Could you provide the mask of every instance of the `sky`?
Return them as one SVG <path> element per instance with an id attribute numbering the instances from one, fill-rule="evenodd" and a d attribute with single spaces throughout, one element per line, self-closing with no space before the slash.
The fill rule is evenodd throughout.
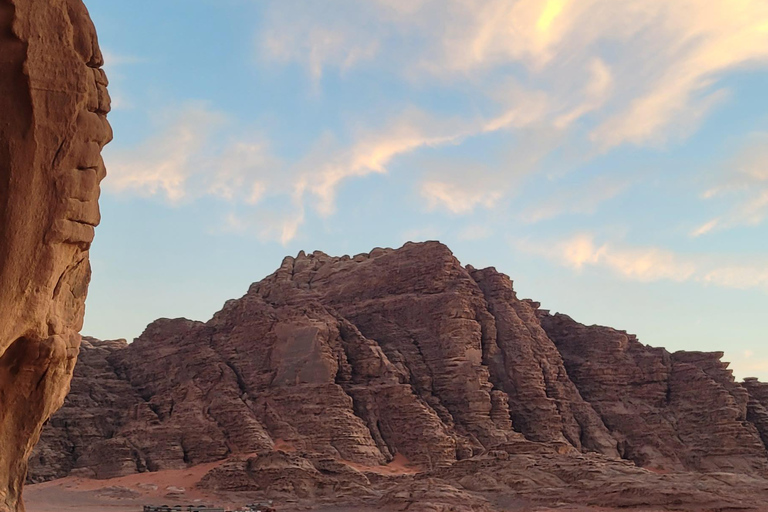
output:
<path id="1" fill-rule="evenodd" d="M 203 321 L 300 250 L 352 255 L 409 241 L 441 240 L 464 264 L 495 267 L 513 278 L 518 295 L 540 301 L 545 309 L 567 313 L 581 323 L 608 325 L 637 334 L 643 343 L 675 350 L 724 351 L 738 378 L 768 374 L 768 0 L 239 0 L 85 0 L 99 32 L 113 103 L 114 141 L 103 151 L 109 175 L 102 185 L 102 222 L 91 252 L 93 275 L 83 333 L 105 339 L 136 337 L 155 318 L 182 316 Z"/>

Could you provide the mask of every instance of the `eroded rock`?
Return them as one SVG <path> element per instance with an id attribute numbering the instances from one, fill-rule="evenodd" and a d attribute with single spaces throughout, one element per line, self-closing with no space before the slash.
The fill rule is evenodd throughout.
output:
<path id="1" fill-rule="evenodd" d="M 513 495 L 530 504 L 590 502 L 597 506 L 659 506 L 679 491 L 686 504 L 728 507 L 759 502 L 766 494 L 766 450 L 759 433 L 766 433 L 766 391 L 759 382 L 736 383 L 719 353 L 670 352 L 647 347 L 623 331 L 579 324 L 565 315 L 551 315 L 534 302 L 517 298 L 510 279 L 494 270 L 463 267 L 443 244 L 428 242 L 337 259 L 319 252 L 286 258 L 279 269 L 203 323 L 182 319 L 154 321 L 133 344 L 92 340 L 85 344 L 67 406 L 55 416 L 36 453 L 63 466 L 59 472 L 102 478 L 228 460 L 210 472 L 200 485 L 223 492 L 259 492 L 266 498 L 322 501 L 336 495 L 366 496 L 366 506 L 407 507 L 410 502 L 447 511 L 461 499 L 470 510 L 487 510 Z M 42 463 L 34 465 L 34 478 L 47 479 L 52 471 Z M 699 479 L 709 482 L 711 490 L 697 488 Z M 93 413 L 89 428 L 78 427 Z M 81 382 L 92 383 L 87 396 Z"/>
<path id="2" fill-rule="evenodd" d="M 623 457 L 635 461 L 638 465 L 666 470 L 725 471 L 765 474 L 768 464 L 764 445 L 754 424 L 747 421 L 748 394 L 743 386 L 735 382 L 732 373 L 721 360 L 723 353 L 679 352 L 672 354 L 661 348 L 648 347 L 626 332 L 599 326 L 584 326 L 565 315 L 540 312 L 542 325 L 561 353 L 569 376 L 584 397 L 595 409 L 618 442 Z"/>
<path id="3" fill-rule="evenodd" d="M 105 116 L 111 107 L 95 32 L 82 0 L 0 0 L 0 201 L 0 512 L 23 510 L 21 495 L 29 456 L 46 419 L 63 404 L 77 356 L 90 271 L 88 251 L 100 219 L 98 206 L 99 184 L 105 173 L 100 151 L 112 136 Z"/>

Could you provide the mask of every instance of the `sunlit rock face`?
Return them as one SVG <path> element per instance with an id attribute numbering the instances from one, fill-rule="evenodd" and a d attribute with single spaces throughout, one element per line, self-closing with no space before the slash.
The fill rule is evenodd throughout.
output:
<path id="1" fill-rule="evenodd" d="M 27 471 L 27 460 L 39 436 L 43 423 L 61 406 L 66 395 L 79 348 L 85 298 L 90 277 L 88 251 L 100 219 L 98 206 L 99 184 L 106 172 L 99 152 L 112 136 L 106 117 L 110 104 L 95 31 L 82 0 L 0 0 L 0 512 L 22 511 L 21 494 Z"/>

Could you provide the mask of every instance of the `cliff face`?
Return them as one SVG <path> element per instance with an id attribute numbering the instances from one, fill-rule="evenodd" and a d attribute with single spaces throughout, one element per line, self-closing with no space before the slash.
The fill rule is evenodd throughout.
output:
<path id="1" fill-rule="evenodd" d="M 609 328 L 584 326 L 563 315 L 550 315 L 533 302 L 516 298 L 510 278 L 493 270 L 462 267 L 445 246 L 431 242 L 336 259 L 319 252 L 286 259 L 275 273 L 252 286 L 243 298 L 229 301 L 207 324 L 180 319 L 155 321 L 132 345 L 94 341 L 86 343 L 67 406 L 52 420 L 34 459 L 32 477 L 38 480 L 71 473 L 102 478 L 134 472 L 176 468 L 233 457 L 241 459 L 209 476 L 208 484 L 224 488 L 254 486 L 252 475 L 283 465 L 316 485 L 328 475 L 318 468 L 342 462 L 375 468 L 401 455 L 423 470 L 442 475 L 461 462 L 511 456 L 570 457 L 569 464 L 586 454 L 602 462 L 625 459 L 656 470 L 728 471 L 760 477 L 768 465 L 765 445 L 767 394 L 760 383 L 737 384 L 718 354 L 671 353 L 641 345 L 633 336 Z M 286 456 L 287 451 L 302 454 L 299 461 Z"/>
<path id="2" fill-rule="evenodd" d="M 670 354 L 664 349 L 645 346 L 632 335 L 606 327 L 581 325 L 565 315 L 539 312 L 542 325 L 561 353 L 569 376 L 618 441 L 621 455 L 643 466 L 664 469 L 683 469 L 699 471 L 765 472 L 767 467 L 765 448 L 755 423 L 748 421 L 747 407 L 749 399 L 747 389 L 735 382 L 726 363 L 721 362 L 722 353 L 680 352 Z"/>
<path id="3" fill-rule="evenodd" d="M 22 511 L 21 492 L 26 475 L 27 461 L 45 420 L 63 404 L 77 356 L 90 270 L 88 252 L 99 219 L 99 184 L 105 173 L 100 151 L 112 136 L 106 117 L 110 104 L 95 32 L 82 0 L 0 0 L 0 197 L 0 512 Z"/>

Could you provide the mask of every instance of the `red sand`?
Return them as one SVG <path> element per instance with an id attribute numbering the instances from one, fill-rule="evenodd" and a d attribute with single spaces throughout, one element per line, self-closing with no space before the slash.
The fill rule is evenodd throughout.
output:
<path id="1" fill-rule="evenodd" d="M 193 504 L 198 503 L 227 505 L 228 501 L 198 490 L 194 487 L 206 473 L 223 462 L 217 462 L 197 466 L 182 470 L 170 470 L 151 473 L 144 473 L 104 480 L 71 477 L 26 487 L 24 496 L 28 512 L 90 511 L 140 511 L 143 504 Z"/>
<path id="2" fill-rule="evenodd" d="M 396 454 L 393 460 L 388 464 L 384 466 L 366 466 L 347 461 L 344 460 L 345 464 L 359 471 L 376 473 L 383 475 L 394 476 L 401 475 L 416 474 L 420 472 L 420 468 L 411 465 L 410 461 L 403 454 Z"/>

